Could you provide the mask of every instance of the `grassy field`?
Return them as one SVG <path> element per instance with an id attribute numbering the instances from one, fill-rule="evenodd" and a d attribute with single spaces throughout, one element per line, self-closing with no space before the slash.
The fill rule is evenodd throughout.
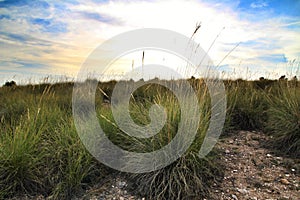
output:
<path id="1" fill-rule="evenodd" d="M 73 83 L 57 83 L 55 84 L 46 84 L 19 86 L 4 86 L 0 88 L 0 199 L 23 194 L 51 196 L 55 199 L 70 199 L 94 184 L 114 171 L 103 165 L 90 155 L 81 142 L 76 131 L 72 114 L 72 97 Z M 262 79 L 258 81 L 230 80 L 224 80 L 227 96 L 227 115 L 223 135 L 234 130 L 261 130 L 265 133 L 273 136 L 273 142 L 269 146 L 290 156 L 299 157 L 300 147 L 300 82 L 295 79 L 290 81 L 284 80 L 270 80 Z M 139 193 L 153 199 L 171 199 L 197 195 L 208 196 L 210 185 L 216 178 L 222 176 L 222 171 L 217 163 L 218 152 L 213 152 L 204 159 L 199 159 L 197 155 L 208 127 L 210 116 L 210 97 L 204 80 L 194 79 L 190 81 L 193 86 L 199 99 L 199 110 L 201 119 L 196 137 L 192 145 L 184 155 L 172 164 L 160 170 L 143 174 L 126 174 L 127 177 L 138 185 Z M 180 120 L 180 106 L 174 95 L 163 87 L 151 84 L 139 89 L 132 95 L 130 106 L 130 115 L 137 124 L 145 125 L 149 123 L 148 109 L 154 102 L 167 107 L 167 122 L 161 131 L 154 137 L 147 139 L 132 138 L 121 132 L 115 124 L 109 105 L 104 99 L 109 98 L 116 82 L 112 81 L 105 83 L 99 83 L 96 95 L 96 110 L 100 124 L 111 141 L 124 149 L 137 152 L 148 152 L 158 149 L 167 144 L 173 139 L 177 131 Z"/>

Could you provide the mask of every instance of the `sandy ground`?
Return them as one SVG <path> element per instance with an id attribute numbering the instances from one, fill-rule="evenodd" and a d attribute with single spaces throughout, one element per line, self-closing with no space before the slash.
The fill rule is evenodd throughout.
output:
<path id="1" fill-rule="evenodd" d="M 217 146 L 223 153 L 222 159 L 225 165 L 225 175 L 220 187 L 215 189 L 214 194 L 214 199 L 220 199 L 261 200 L 283 200 L 287 199 L 298 200 L 300 199 L 300 178 L 299 174 L 300 170 L 300 160 L 288 158 L 277 155 L 268 149 L 264 148 L 266 142 L 271 139 L 267 136 L 259 132 L 240 131 L 240 132 L 231 135 L 219 141 Z"/>

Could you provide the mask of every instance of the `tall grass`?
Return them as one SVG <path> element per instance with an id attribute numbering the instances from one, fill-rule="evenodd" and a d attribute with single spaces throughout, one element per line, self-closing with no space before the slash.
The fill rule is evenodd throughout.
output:
<path id="1" fill-rule="evenodd" d="M 37 86 L 25 86 L 13 88 L 0 88 L 1 102 L 3 106 L 1 114 L 0 137 L 0 198 L 4 198 L 24 194 L 34 195 L 41 194 L 47 196 L 51 196 L 55 199 L 66 199 L 71 198 L 86 187 L 85 185 L 92 182 L 92 179 L 97 180 L 96 177 L 100 177 L 101 166 L 86 150 L 82 144 L 76 132 L 71 113 L 71 95 L 72 87 L 64 85 L 39 85 Z M 17 114 L 13 111 L 17 108 Z"/>
<path id="2" fill-rule="evenodd" d="M 43 124 L 37 125 L 34 120 L 30 121 L 22 116 L 19 123 L 16 127 L 11 127 L 4 132 L 1 131 L 0 142 L 0 149 L 1 147 L 0 156 L 1 157 L 0 164 L 0 197 L 5 197 L 6 195 L 10 195 L 21 192 L 28 192 L 30 193 L 40 191 L 44 191 L 43 182 L 44 173 L 43 162 L 45 153 L 39 148 L 39 144 L 41 141 L 41 135 L 44 129 Z"/>
<path id="3" fill-rule="evenodd" d="M 52 134 L 47 136 L 47 143 L 45 149 L 47 156 L 48 154 L 47 160 L 50 165 L 49 170 L 49 174 L 51 178 L 47 181 L 53 186 L 52 190 L 51 195 L 58 198 L 70 198 L 77 194 L 84 191 L 88 183 L 92 181 L 89 176 L 93 176 L 99 172 L 97 164 L 92 157 L 87 151 L 81 142 L 77 135 L 76 130 L 73 123 L 70 118 L 70 120 L 59 123 L 57 128 L 53 130 Z M 97 177 L 92 177 L 95 179 Z"/>
<path id="4" fill-rule="evenodd" d="M 237 130 L 260 130 L 264 128 L 267 118 L 266 111 L 268 107 L 268 104 L 265 97 L 268 93 L 268 88 L 262 88 L 258 86 L 261 82 L 259 81 L 255 82 L 238 79 L 234 81 L 230 80 L 225 81 L 227 94 L 228 98 L 226 125 L 226 131 Z"/>
<path id="5" fill-rule="evenodd" d="M 54 199 L 71 199 L 111 172 L 88 153 L 78 137 L 73 120 L 71 99 L 72 95 L 73 83 L 63 83 L 61 84 L 43 84 L 0 88 L 0 199 L 25 194 L 33 195 L 38 194 L 50 196 Z M 228 80 L 224 81 L 226 88 L 228 107 L 226 121 L 225 132 L 236 130 L 263 130 L 274 137 L 273 147 L 293 156 L 299 156 L 300 144 L 300 83 L 296 80 L 290 81 L 282 80 L 278 81 L 262 80 L 258 81 Z M 197 155 L 206 133 L 210 119 L 210 110 L 211 104 L 209 92 L 203 80 L 195 79 L 190 81 L 197 95 L 198 99 L 200 118 L 199 127 L 194 141 L 187 151 L 171 165 L 153 172 L 140 174 L 125 174 L 134 183 L 139 193 L 153 199 L 190 199 L 198 197 L 208 197 L 211 184 L 216 181 L 215 179 L 222 176 L 222 172 L 216 161 L 218 156 L 214 152 L 205 159 L 200 159 Z M 105 99 L 109 100 L 116 82 L 112 81 L 105 83 L 99 83 L 96 95 L 96 110 L 100 124 L 109 139 L 115 144 L 128 151 L 141 152 L 150 152 L 157 150 L 170 143 L 176 135 L 181 118 L 180 104 L 175 95 L 164 87 L 153 84 L 145 85 L 134 92 L 130 101 L 130 114 L 135 123 L 143 126 L 151 123 L 149 116 L 149 108 L 154 104 L 159 104 L 166 109 L 166 123 L 158 134 L 152 137 L 144 139 L 129 136 L 120 130 L 113 117 L 110 105 Z"/>
<path id="6" fill-rule="evenodd" d="M 276 149 L 280 149 L 281 151 L 293 156 L 300 157 L 300 88 L 295 85 L 288 85 L 287 86 L 288 82 L 281 82 L 278 85 L 277 91 L 276 89 L 273 94 L 268 97 L 267 99 L 270 105 L 270 107 L 267 112 L 268 116 L 267 130 L 274 138 L 273 145 Z"/>
<path id="7" fill-rule="evenodd" d="M 172 164 L 162 169 L 153 172 L 138 174 L 126 174 L 134 185 L 135 190 L 141 195 L 146 196 L 151 199 L 187 199 L 199 197 L 209 197 L 209 188 L 215 180 L 215 178 L 221 176 L 221 172 L 216 163 L 216 157 L 210 156 L 205 159 L 201 159 L 197 156 L 208 128 L 210 117 L 210 99 L 208 89 L 204 83 L 195 82 L 193 86 L 196 91 L 198 99 L 200 118 L 199 128 L 194 141 L 188 150 Z M 172 92 L 161 86 L 154 84 L 147 84 L 132 94 L 130 106 L 130 112 L 131 116 L 136 123 L 140 125 L 145 125 L 150 123 L 149 114 L 149 109 L 151 105 L 158 104 L 162 106 L 166 109 L 167 117 L 166 123 L 161 131 L 151 138 L 146 139 L 132 138 L 118 129 L 111 112 L 109 108 L 98 108 L 100 119 L 102 115 L 101 124 L 111 141 L 120 146 L 124 149 L 135 152 L 151 152 L 160 149 L 172 141 L 178 131 L 178 127 L 182 120 L 190 120 L 194 117 L 190 115 L 188 119 L 182 119 L 181 116 L 180 104 Z"/>
<path id="8" fill-rule="evenodd" d="M 131 174 L 128 176 L 132 183 L 132 186 L 135 191 L 142 196 L 146 196 L 150 199 L 190 199 L 209 198 L 211 190 L 212 185 L 219 182 L 222 175 L 222 171 L 219 165 L 218 167 L 216 160 L 218 158 L 211 155 L 208 159 L 199 159 L 197 152 L 190 151 L 181 157 L 170 165 L 162 169 L 148 173 L 140 174 Z"/>

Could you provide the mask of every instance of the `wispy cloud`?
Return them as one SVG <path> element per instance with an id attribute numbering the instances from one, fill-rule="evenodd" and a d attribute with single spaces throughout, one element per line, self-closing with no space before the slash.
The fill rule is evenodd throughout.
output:
<path id="1" fill-rule="evenodd" d="M 213 47 L 209 50 L 209 55 L 215 63 L 219 63 L 236 44 L 241 43 L 222 64 L 227 71 L 239 70 L 244 71 L 250 68 L 259 74 L 272 73 L 276 68 L 276 73 L 285 73 L 287 63 L 292 60 L 300 58 L 300 15 L 297 11 L 300 7 L 300 3 L 288 4 L 278 0 L 270 1 L 224 0 L 180 1 L 172 0 L 160 1 L 156 0 L 146 1 L 84 0 L 51 1 L 41 0 L 0 0 L 0 75 L 0 83 L 7 76 L 11 77 L 18 72 L 31 74 L 37 71 L 40 75 L 47 74 L 63 74 L 74 76 L 89 53 L 103 41 L 117 34 L 138 28 L 161 28 L 173 30 L 190 37 L 195 27 L 196 23 L 201 22 L 202 26 L 197 33 L 195 39 L 207 51 L 219 32 L 221 33 Z"/>
<path id="2" fill-rule="evenodd" d="M 96 12 L 80 12 L 77 14 L 81 15 L 81 17 L 86 19 L 89 20 L 93 20 L 103 23 L 113 24 L 122 25 L 122 22 L 118 19 L 111 16 L 105 14 L 101 14 Z"/>
<path id="3" fill-rule="evenodd" d="M 251 8 L 261 8 L 269 6 L 268 5 L 268 3 L 264 1 L 255 1 L 257 2 L 252 2 L 250 5 Z"/>

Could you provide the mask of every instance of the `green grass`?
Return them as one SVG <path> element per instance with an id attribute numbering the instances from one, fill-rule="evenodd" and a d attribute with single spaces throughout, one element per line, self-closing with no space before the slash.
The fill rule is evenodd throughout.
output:
<path id="1" fill-rule="evenodd" d="M 140 174 L 131 174 L 128 176 L 129 180 L 133 183 L 131 187 L 140 195 L 145 196 L 149 199 L 161 199 L 165 200 L 172 199 L 188 199 L 209 198 L 211 190 L 210 189 L 213 184 L 222 181 L 218 178 L 222 177 L 222 173 L 221 166 L 217 165 L 216 157 L 211 155 L 206 159 L 199 159 L 197 152 L 190 152 L 185 154 L 176 161 L 170 165 L 162 169 L 148 173 Z"/>
<path id="2" fill-rule="evenodd" d="M 34 120 L 32 121 L 22 118 L 21 117 L 19 125 L 15 127 L 11 127 L 11 129 L 1 133 L 1 148 L 0 155 L 1 159 L 0 164 L 0 172 L 1 176 L 0 181 L 0 196 L 10 195 L 14 194 L 18 192 L 27 192 L 42 191 L 44 190 L 42 182 L 43 176 L 43 165 L 44 152 L 39 150 L 39 145 L 43 128 L 43 124 L 37 125 Z"/>
<path id="3" fill-rule="evenodd" d="M 86 150 L 77 134 L 73 120 L 72 111 L 72 95 L 73 83 L 59 83 L 55 84 L 43 84 L 0 88 L 0 199 L 26 194 L 51 196 L 55 199 L 72 199 L 112 171 L 100 163 Z M 300 83 L 296 81 L 277 81 L 263 80 L 257 81 L 225 80 L 227 99 L 227 113 L 224 133 L 234 130 L 262 130 L 273 137 L 272 147 L 291 156 L 299 156 L 300 144 Z M 210 108 L 211 104 L 208 90 L 203 80 L 194 79 L 190 81 L 197 94 L 199 107 L 197 111 L 200 115 L 199 127 L 194 141 L 188 150 L 172 164 L 162 169 L 153 172 L 140 174 L 126 174 L 129 180 L 136 184 L 139 193 L 153 199 L 178 199 L 191 198 L 195 195 L 209 198 L 210 187 L 217 177 L 222 177 L 222 172 L 216 161 L 218 156 L 213 153 L 204 159 L 200 159 L 197 155 L 207 131 L 210 118 Z M 96 110 L 100 125 L 113 143 L 126 150 L 137 152 L 149 152 L 157 150 L 171 142 L 177 133 L 181 117 L 180 104 L 172 92 L 163 87 L 151 84 L 146 85 L 133 93 L 130 102 L 130 114 L 134 122 L 139 125 L 146 125 L 152 122 L 149 117 L 149 108 L 154 104 L 159 104 L 166 109 L 166 123 L 158 134 L 147 139 L 130 137 L 120 130 L 113 117 L 110 106 L 104 103 L 102 97 L 106 95 L 109 99 L 116 83 L 112 81 L 107 83 L 99 83 L 96 94 Z M 189 116 L 189 120 L 196 116 Z"/>
<path id="4" fill-rule="evenodd" d="M 284 80 L 269 80 L 263 79 L 258 81 L 248 81 L 240 80 L 232 81 L 230 80 L 224 83 L 227 85 L 228 104 L 228 108 L 225 131 L 238 130 L 258 130 L 270 135 L 273 139 L 270 146 L 276 151 L 287 154 L 289 156 L 299 157 L 300 143 L 300 82 L 294 79 L 290 81 Z"/>
<path id="5" fill-rule="evenodd" d="M 228 116 L 226 120 L 226 131 L 237 130 L 262 130 L 264 127 L 266 120 L 267 120 L 266 111 L 268 108 L 268 104 L 265 98 L 268 92 L 268 88 L 264 89 L 257 87 L 255 82 L 242 80 L 238 79 L 240 80 L 232 81 L 230 80 L 225 82 L 227 90 L 228 101 L 227 112 Z"/>
<path id="6" fill-rule="evenodd" d="M 272 144 L 273 147 L 289 155 L 299 157 L 300 155 L 300 92 L 299 87 L 292 85 L 287 86 L 287 85 L 283 83 L 278 86 L 279 90 L 275 91 L 273 95 L 269 96 L 268 101 L 271 107 L 267 110 L 268 118 L 268 122 L 266 127 L 269 134 L 273 136 L 274 140 Z"/>
<path id="7" fill-rule="evenodd" d="M 27 194 L 32 195 L 42 194 L 46 196 L 51 196 L 57 199 L 66 198 L 70 198 L 75 194 L 84 189 L 85 185 L 92 182 L 96 175 L 101 178 L 100 172 L 102 167 L 87 151 L 82 144 L 78 136 L 73 122 L 71 106 L 71 95 L 72 87 L 44 85 L 37 86 L 25 86 L 14 88 L 0 88 L 1 104 L 4 108 L 1 113 L 0 138 L 0 172 L 1 176 L 0 181 L 0 198 L 6 198 L 15 195 Z M 15 108 L 18 108 L 16 113 L 14 113 Z"/>
<path id="8" fill-rule="evenodd" d="M 205 197 L 209 196 L 209 188 L 217 177 L 221 174 L 221 170 L 217 167 L 215 157 L 210 156 L 205 159 L 198 158 L 198 152 L 201 146 L 209 124 L 210 116 L 210 100 L 208 90 L 204 84 L 193 87 L 197 92 L 199 108 L 200 118 L 199 127 L 194 141 L 188 150 L 180 158 L 170 165 L 154 172 L 138 174 L 127 174 L 128 179 L 137 185 L 133 188 L 141 195 L 153 199 L 186 199 L 198 197 Z M 167 120 L 165 125 L 157 135 L 148 139 L 141 139 L 129 137 L 118 129 L 111 112 L 108 108 L 101 109 L 99 114 L 105 120 L 100 120 L 101 125 L 109 135 L 110 140 L 124 149 L 135 152 L 151 152 L 160 149 L 172 141 L 178 131 L 179 125 L 183 120 L 189 121 L 194 117 L 190 114 L 187 119 L 181 119 L 181 114 L 180 105 L 176 98 L 171 92 L 160 86 L 151 84 L 145 86 L 132 95 L 130 107 L 131 116 L 136 123 L 141 125 L 145 125 L 151 122 L 149 118 L 149 107 L 155 103 L 162 106 L 166 109 L 167 115 Z M 190 130 L 184 130 L 187 132 Z"/>

